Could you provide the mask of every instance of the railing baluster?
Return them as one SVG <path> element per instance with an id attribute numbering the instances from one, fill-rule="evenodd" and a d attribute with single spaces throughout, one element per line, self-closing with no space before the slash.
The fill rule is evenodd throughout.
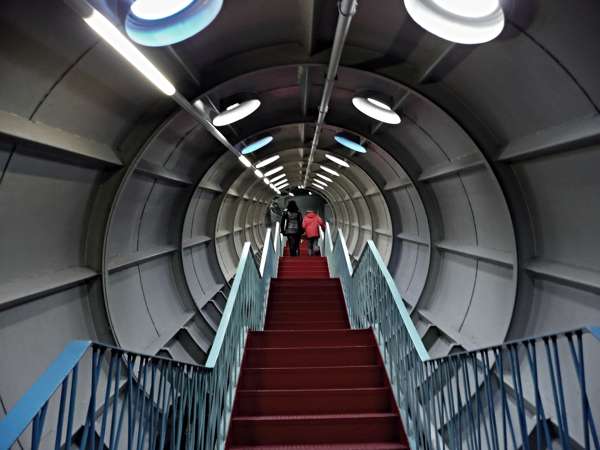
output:
<path id="1" fill-rule="evenodd" d="M 76 364 L 71 373 L 71 379 L 70 396 L 69 409 L 67 421 L 66 438 L 66 450 L 71 450 L 72 441 L 72 437 L 73 423 L 76 405 L 77 388 L 78 370 L 78 364 Z"/>
<path id="2" fill-rule="evenodd" d="M 66 397 L 68 386 L 68 378 L 65 378 L 62 383 L 60 390 L 61 390 L 60 394 L 59 409 L 58 413 L 56 430 L 55 443 L 55 450 L 60 450 L 62 442 L 62 433 L 64 422 L 64 417 Z"/>

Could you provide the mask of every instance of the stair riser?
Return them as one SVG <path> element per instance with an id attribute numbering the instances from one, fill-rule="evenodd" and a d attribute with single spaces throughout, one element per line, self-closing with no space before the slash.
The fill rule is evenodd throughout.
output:
<path id="1" fill-rule="evenodd" d="M 247 349 L 244 358 L 244 367 L 252 368 L 267 367 L 316 367 L 339 366 L 366 365 L 374 365 L 378 363 L 378 359 L 375 349 L 370 347 L 356 348 L 298 349 Z"/>
<path id="2" fill-rule="evenodd" d="M 268 320 L 277 321 L 292 321 L 301 322 L 324 321 L 342 321 L 346 318 L 345 312 L 341 309 L 334 311 L 312 311 L 308 310 L 300 311 L 286 311 L 274 312 L 268 311 L 267 316 Z"/>
<path id="3" fill-rule="evenodd" d="M 283 321 L 277 321 L 267 320 L 265 327 L 268 330 L 342 330 L 349 329 L 349 325 L 346 321 L 324 322 L 311 322 L 309 323 L 305 322 Z"/>
<path id="4" fill-rule="evenodd" d="M 367 418 L 356 418 L 358 419 L 302 420 L 245 421 L 237 418 L 232 421 L 232 444 L 237 445 L 259 444 L 266 445 L 289 444 L 314 444 L 356 442 L 371 442 L 375 436 L 378 441 L 394 441 L 400 438 L 400 424 L 396 418 L 375 419 Z"/>
<path id="5" fill-rule="evenodd" d="M 268 347 L 284 347 L 337 346 L 368 345 L 374 345 L 375 343 L 371 334 L 356 331 L 355 330 L 342 332 L 312 332 L 308 333 L 278 332 L 268 332 L 250 333 L 248 337 L 247 348 Z"/>
<path id="6" fill-rule="evenodd" d="M 382 389 L 371 391 L 316 391 L 282 392 L 259 391 L 248 393 L 239 393 L 236 415 L 247 416 L 275 415 L 314 414 L 386 413 L 392 411 L 392 405 L 387 390 Z"/>
<path id="7" fill-rule="evenodd" d="M 243 369 L 239 384 L 238 389 L 316 389 L 383 387 L 385 383 L 385 377 L 380 367 L 355 367 L 349 372 L 348 368 L 292 369 Z"/>
<path id="8" fill-rule="evenodd" d="M 338 300 L 330 301 L 332 300 L 325 300 L 321 302 L 306 302 L 298 301 L 284 302 L 280 301 L 274 303 L 269 307 L 269 311 L 273 313 L 286 312 L 313 311 L 329 311 L 344 312 L 345 308 L 344 304 Z"/>

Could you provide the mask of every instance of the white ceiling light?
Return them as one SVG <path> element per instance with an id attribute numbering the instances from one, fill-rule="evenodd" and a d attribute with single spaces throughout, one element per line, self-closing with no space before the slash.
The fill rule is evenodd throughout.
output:
<path id="1" fill-rule="evenodd" d="M 378 121 L 390 124 L 399 124 L 401 121 L 400 117 L 396 112 L 392 110 L 390 106 L 376 99 L 369 97 L 361 97 L 357 96 L 352 99 L 353 105 L 362 113 Z"/>
<path id="2" fill-rule="evenodd" d="M 245 167 L 250 168 L 252 164 L 251 163 L 245 156 L 241 155 L 238 159 Z"/>
<path id="3" fill-rule="evenodd" d="M 329 185 L 325 182 L 315 178 L 314 180 L 313 178 L 313 183 L 319 183 L 317 184 L 322 185 L 326 187 Z"/>
<path id="4" fill-rule="evenodd" d="M 279 189 L 275 189 L 275 192 L 279 195 L 281 195 L 281 191 Z"/>
<path id="5" fill-rule="evenodd" d="M 290 192 L 289 195 L 290 197 L 294 197 L 295 195 L 294 194 Z"/>
<path id="6" fill-rule="evenodd" d="M 131 6 L 131 10 L 134 15 L 145 20 L 157 20 L 169 17 L 181 11 L 191 4 L 195 0 L 172 0 L 168 1 L 160 0 L 135 0 Z"/>
<path id="7" fill-rule="evenodd" d="M 313 195 L 312 192 L 309 191 L 308 195 L 309 193 L 309 196 L 311 196 Z"/>
<path id="8" fill-rule="evenodd" d="M 275 183 L 275 187 L 280 189 L 282 185 L 287 184 L 289 180 L 285 179 L 279 182 Z"/>
<path id="9" fill-rule="evenodd" d="M 329 167 L 322 165 L 321 164 L 321 169 L 330 174 L 334 176 L 339 176 L 339 174 L 338 172 L 334 170 L 329 168 Z"/>
<path id="10" fill-rule="evenodd" d="M 404 0 L 405 6 L 412 19 L 425 29 L 435 35 L 449 41 L 464 44 L 477 44 L 487 42 L 497 37 L 503 30 L 505 21 L 504 14 L 499 0 Z"/>
<path id="11" fill-rule="evenodd" d="M 264 179 L 263 177 L 263 182 L 267 185 L 271 184 L 270 183 L 270 180 L 269 179 L 265 177 Z"/>
<path id="12" fill-rule="evenodd" d="M 271 181 L 273 182 L 277 182 L 275 181 L 281 180 L 281 179 L 286 177 L 286 174 L 279 174 L 281 175 L 277 175 L 277 176 L 272 178 Z"/>
<path id="13" fill-rule="evenodd" d="M 85 22 L 111 46 L 126 59 L 141 73 L 165 94 L 171 96 L 175 94 L 176 90 L 172 83 L 138 50 L 133 43 L 129 40 L 105 17 L 94 8 L 92 13 L 89 17 L 83 18 Z"/>
<path id="14" fill-rule="evenodd" d="M 259 178 L 263 178 L 264 175 L 263 174 L 260 170 L 256 169 L 254 172 L 255 175 Z"/>
<path id="15" fill-rule="evenodd" d="M 270 176 L 275 174 L 283 170 L 284 168 L 283 166 L 279 166 L 277 167 L 272 169 L 265 173 L 265 176 Z"/>
<path id="16" fill-rule="evenodd" d="M 267 158 L 263 160 L 256 164 L 256 168 L 261 168 L 266 166 L 276 161 L 280 158 L 280 155 L 274 155 L 274 156 Z"/>
<path id="17" fill-rule="evenodd" d="M 287 183 L 281 186 L 278 186 L 278 189 L 281 190 L 289 186 L 289 183 Z"/>
<path id="18" fill-rule="evenodd" d="M 345 161 L 335 156 L 329 154 L 325 154 L 325 157 L 331 161 L 341 166 L 346 167 L 350 167 L 348 163 Z"/>
<path id="19" fill-rule="evenodd" d="M 322 190 L 323 190 L 326 188 L 322 186 L 317 184 L 313 183 L 313 186 L 318 188 Z"/>
<path id="20" fill-rule="evenodd" d="M 316 177 L 317 176 L 321 178 L 326 181 L 330 182 L 334 182 L 332 181 L 334 180 L 320 173 L 316 173 Z"/>
<path id="21" fill-rule="evenodd" d="M 260 100 L 256 99 L 252 99 L 239 103 L 235 103 L 229 106 L 222 112 L 213 118 L 212 122 L 214 126 L 221 127 L 234 123 L 247 117 L 257 110 L 261 104 Z"/>

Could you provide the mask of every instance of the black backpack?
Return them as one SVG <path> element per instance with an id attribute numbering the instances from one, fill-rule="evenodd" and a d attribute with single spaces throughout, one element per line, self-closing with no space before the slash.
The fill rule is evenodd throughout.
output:
<path id="1" fill-rule="evenodd" d="M 300 214 L 297 212 L 287 212 L 287 221 L 286 226 L 285 233 L 289 235 L 299 234 L 301 229 L 300 220 Z"/>

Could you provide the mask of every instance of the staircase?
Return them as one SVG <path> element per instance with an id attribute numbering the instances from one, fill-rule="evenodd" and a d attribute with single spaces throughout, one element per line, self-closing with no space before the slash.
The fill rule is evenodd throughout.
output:
<path id="1" fill-rule="evenodd" d="M 227 444 L 230 449 L 408 449 L 398 411 L 372 331 L 350 329 L 340 282 L 329 277 L 326 258 L 306 256 L 306 245 L 302 245 L 300 257 L 283 256 L 279 263 L 278 278 L 272 279 L 264 332 L 250 332 L 247 340 Z"/>

